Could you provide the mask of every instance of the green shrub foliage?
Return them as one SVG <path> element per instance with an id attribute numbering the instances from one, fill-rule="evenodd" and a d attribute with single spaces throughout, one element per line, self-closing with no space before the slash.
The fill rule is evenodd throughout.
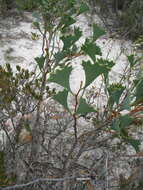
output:
<path id="1" fill-rule="evenodd" d="M 49 113 L 46 115 L 46 119 L 41 125 L 41 121 L 45 116 L 45 109 L 41 115 L 41 106 L 44 101 L 48 107 L 48 101 L 53 100 L 56 104 L 61 106 L 72 119 L 72 123 L 70 127 L 73 129 L 74 133 L 71 141 L 72 145 L 68 155 L 64 155 L 60 162 L 60 166 L 53 163 L 58 147 L 55 147 L 56 152 L 52 153 L 52 166 L 55 164 L 54 169 L 60 171 L 64 176 L 71 166 L 73 157 L 76 162 L 81 154 L 79 149 L 79 157 L 76 151 L 81 142 L 86 147 L 85 143 L 89 144 L 88 138 L 94 142 L 96 140 L 93 133 L 86 137 L 89 133 L 78 135 L 77 122 L 79 118 L 90 116 L 96 133 L 99 131 L 99 136 L 103 134 L 110 133 L 110 139 L 118 138 L 123 146 L 129 145 L 133 147 L 136 152 L 140 151 L 141 140 L 132 135 L 132 128 L 136 125 L 142 125 L 142 121 L 138 112 L 142 112 L 143 90 L 143 70 L 141 69 L 137 76 L 131 77 L 136 67 L 139 68 L 140 61 L 134 54 L 127 57 L 128 66 L 122 78 L 115 83 L 110 77 L 110 72 L 115 65 L 114 61 L 102 58 L 102 50 L 97 44 L 98 39 L 106 33 L 102 28 L 95 24 L 92 27 L 92 35 L 83 40 L 80 39 L 83 37 L 83 30 L 76 25 L 77 18 L 90 9 L 85 1 L 68 0 L 35 0 L 35 5 L 31 0 L 29 5 L 24 1 L 16 1 L 22 5 L 24 9 L 31 8 L 36 5 L 39 8 L 33 14 L 35 20 L 33 24 L 39 31 L 43 39 L 42 50 L 42 54 L 35 59 L 36 72 L 32 72 L 17 65 L 15 73 L 10 64 L 6 64 L 4 67 L 0 66 L 0 110 L 3 114 L 8 113 L 4 118 L 0 120 L 2 129 L 6 131 L 4 127 L 4 122 L 17 116 L 19 112 L 24 116 L 30 113 L 34 112 L 36 119 L 34 121 L 34 127 L 31 129 L 29 124 L 26 126 L 32 135 L 32 139 L 31 148 L 27 155 L 30 155 L 31 164 L 28 158 L 22 160 L 29 169 L 26 174 L 30 173 L 32 163 L 40 164 L 37 159 L 41 153 L 38 148 L 40 146 L 44 147 L 43 141 L 44 135 L 42 127 L 48 123 Z M 72 62 L 79 58 L 78 64 L 81 64 L 85 74 L 85 81 L 81 81 L 77 92 L 72 91 L 70 83 L 70 77 L 73 70 Z M 102 83 L 100 92 L 95 88 L 93 95 L 95 104 L 91 105 L 85 95 L 93 83 L 100 80 Z M 11 144 L 11 148 L 14 153 L 18 152 L 22 145 L 14 139 Z M 106 98 L 102 111 L 98 106 L 101 90 Z M 61 129 L 60 133 L 53 133 L 48 146 L 50 146 L 51 141 L 56 139 L 60 134 L 65 132 L 65 129 Z M 68 97 L 70 94 L 74 100 L 74 109 L 71 109 L 68 103 Z M 56 90 L 49 87 L 51 83 L 60 86 L 62 90 L 57 92 Z M 0 169 L 5 179 L 5 173 L 4 168 L 0 163 Z M 1 157 L 0 161 L 3 165 L 4 160 L 3 153 L 0 152 Z M 48 135 L 53 125 L 48 125 L 49 128 L 46 132 Z M 121 115 L 122 111 L 128 111 L 127 114 Z M 49 153 L 47 147 L 44 150 Z M 36 135 L 41 135 L 41 139 Z M 18 131 L 14 128 L 15 133 Z M 61 141 L 64 140 L 62 135 Z M 14 136 L 18 139 L 17 135 Z M 67 151 L 65 147 L 65 152 Z"/>

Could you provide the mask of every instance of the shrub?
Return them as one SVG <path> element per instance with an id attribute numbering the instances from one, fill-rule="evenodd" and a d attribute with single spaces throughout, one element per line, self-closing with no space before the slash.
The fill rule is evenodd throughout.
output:
<path id="1" fill-rule="evenodd" d="M 127 0 L 123 1 L 119 0 L 112 0 L 102 1 L 94 0 L 90 0 L 91 5 L 95 10 L 97 14 L 99 14 L 102 19 L 105 20 L 106 26 L 106 27 L 111 25 L 111 30 L 111 32 L 114 28 L 119 29 L 119 32 L 122 36 L 129 37 L 132 39 L 137 39 L 143 32 L 143 1 L 141 0 L 130 0 L 132 1 Z M 99 5 L 100 9 L 101 10 L 96 9 Z M 112 24 L 111 24 L 111 20 L 112 20 Z M 109 21 L 109 25 L 108 23 Z"/>
<path id="2" fill-rule="evenodd" d="M 0 0 L 0 12 L 2 15 L 6 14 L 7 10 L 12 8 L 14 3 L 14 1 L 12 0 Z"/>
<path id="3" fill-rule="evenodd" d="M 133 39 L 137 39 L 141 34 L 142 36 L 143 30 L 143 1 L 141 0 L 134 0 L 126 10 L 124 11 L 123 12 L 120 17 L 120 23 L 122 27 L 123 25 L 124 30 L 128 32 L 129 36 Z"/>
<path id="4" fill-rule="evenodd" d="M 17 7 L 24 10 L 32 10 L 36 8 L 37 6 L 36 5 L 36 1 L 34 0 L 15 0 L 16 2 Z"/>
<path id="5" fill-rule="evenodd" d="M 103 182 L 109 175 L 113 176 L 113 170 L 107 166 L 107 161 L 110 160 L 112 166 L 121 152 L 126 153 L 128 145 L 133 148 L 138 153 L 140 149 L 140 139 L 136 137 L 133 133 L 139 134 L 136 126 L 142 125 L 142 120 L 139 113 L 142 111 L 143 89 L 143 73 L 141 69 L 137 77 L 133 76 L 134 70 L 139 67 L 140 61 L 134 54 L 127 57 L 128 66 L 118 82 L 111 81 L 110 72 L 115 63 L 112 61 L 102 58 L 102 52 L 96 41 L 106 32 L 94 23 L 92 27 L 92 35 L 81 42 L 83 36 L 82 29 L 76 26 L 76 20 L 79 15 L 89 10 L 88 6 L 84 1 L 78 2 L 75 0 L 48 0 L 39 0 L 38 5 L 40 13 L 34 12 L 35 20 L 33 24 L 39 31 L 43 39 L 41 56 L 35 58 L 36 68 L 36 72 L 32 72 L 17 65 L 16 67 L 17 71 L 14 73 L 10 65 L 6 63 L 5 67 L 0 67 L 0 110 L 2 117 L 0 118 L 1 128 L 7 136 L 6 153 L 6 165 L 7 173 L 15 172 L 17 183 L 32 181 L 29 185 L 33 185 L 35 189 L 43 188 L 68 190 L 78 187 L 78 183 L 75 179 L 80 176 L 89 177 L 88 181 L 93 186 L 98 180 L 102 180 L 101 187 L 106 186 Z M 72 64 L 78 57 L 85 74 L 86 81 L 81 81 L 76 92 L 73 92 L 70 85 L 70 77 L 73 70 Z M 11 121 L 12 135 L 7 132 L 8 121 Z M 58 91 L 50 87 L 52 83 L 61 88 Z M 101 84 L 99 88 L 94 85 L 94 81 L 99 81 L 100 78 Z M 106 97 L 102 108 L 99 104 L 102 100 L 102 96 Z M 68 104 L 70 95 L 73 99 L 72 107 Z M 61 181 L 49 181 L 56 177 Z M 94 86 L 90 89 L 93 94 L 88 93 L 90 85 Z M 81 125 L 80 121 L 84 121 L 84 126 Z M 113 144 L 114 139 L 119 140 Z M 126 114 L 121 113 L 127 110 Z"/>

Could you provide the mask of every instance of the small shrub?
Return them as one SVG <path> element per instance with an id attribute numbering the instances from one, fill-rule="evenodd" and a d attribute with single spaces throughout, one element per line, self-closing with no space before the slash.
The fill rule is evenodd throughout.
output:
<path id="1" fill-rule="evenodd" d="M 111 32 L 114 28 L 116 29 L 118 28 L 119 29 L 119 33 L 125 36 L 127 36 L 131 38 L 132 39 L 137 39 L 143 32 L 143 1 L 141 0 L 123 0 L 125 1 L 119 0 L 105 0 L 107 1 L 101 0 L 89 0 L 90 5 L 91 3 L 91 8 L 96 10 L 95 12 L 100 15 L 100 18 L 102 18 L 106 24 L 106 27 L 109 27 L 109 29 L 111 24 Z M 97 7 L 100 7 L 100 9 L 97 9 Z M 111 21 L 112 19 L 112 23 Z"/>
<path id="2" fill-rule="evenodd" d="M 12 8 L 14 4 L 14 1 L 12 0 L 0 0 L 0 12 L 3 16 L 4 15 L 7 13 L 7 10 Z"/>
<path id="3" fill-rule="evenodd" d="M 123 30 L 128 31 L 129 35 L 132 39 L 136 39 L 141 35 L 143 34 L 143 10 L 142 12 L 143 8 L 143 1 L 141 0 L 134 0 L 130 5 L 121 15 L 119 21 L 120 19 L 120 24 L 123 28 Z"/>
<path id="4" fill-rule="evenodd" d="M 36 8 L 36 2 L 33 0 L 16 0 L 16 5 L 17 3 L 18 8 L 25 10 L 32 10 Z"/>
<path id="5" fill-rule="evenodd" d="M 7 171 L 13 170 L 17 177 L 17 183 L 19 183 L 43 177 L 58 178 L 69 176 L 91 176 L 91 180 L 95 182 L 96 172 L 100 179 L 104 179 L 108 175 L 113 175 L 114 171 L 110 168 L 105 169 L 105 161 L 111 159 L 111 168 L 114 161 L 118 161 L 118 153 L 126 149 L 127 145 L 131 145 L 137 153 L 140 151 L 140 140 L 134 135 L 132 135 L 133 125 L 142 125 L 142 121 L 140 117 L 140 113 L 143 109 L 142 105 L 143 97 L 143 75 L 140 71 L 141 76 L 133 80 L 132 73 L 140 63 L 136 56 L 132 55 L 128 56 L 128 66 L 120 79 L 116 83 L 110 79 L 110 71 L 115 64 L 112 60 L 103 59 L 101 49 L 96 42 L 101 36 L 105 34 L 104 30 L 95 24 L 92 25 L 93 33 L 81 43 L 80 41 L 83 36 L 82 29 L 75 25 L 78 16 L 89 9 L 87 5 L 84 1 L 80 3 L 75 0 L 39 0 L 40 15 L 35 11 L 35 21 L 33 24 L 39 31 L 43 39 L 41 56 L 35 58 L 37 68 L 37 72 L 31 72 L 20 67 L 16 66 L 17 71 L 14 73 L 10 65 L 6 63 L 5 67 L 0 67 L 0 112 L 2 116 L 0 121 L 1 129 L 5 131 L 8 140 L 6 152 L 7 156 Z M 85 81 L 80 81 L 79 88 L 74 93 L 70 85 L 70 77 L 73 70 L 72 63 L 80 58 L 78 64 L 81 64 L 85 74 Z M 76 181 L 64 181 L 60 188 L 58 182 L 51 184 L 46 183 L 46 189 L 60 189 L 65 190 L 70 189 L 74 189 Z M 87 101 L 86 94 L 88 87 L 94 84 L 93 102 Z M 31 135 L 30 141 L 23 142 L 20 138 L 22 129 L 29 131 Z M 13 138 L 9 138 L 6 127 L 8 119 L 12 121 L 13 129 Z M 87 151 L 94 151 L 98 149 L 102 150 L 102 154 L 99 158 L 93 157 L 93 154 L 85 155 Z M 61 87 L 62 91 L 56 92 L 49 87 L 53 83 Z M 91 123 L 84 124 L 84 131 L 79 119 L 83 118 L 85 122 L 89 118 Z M 101 111 L 99 104 L 102 100 L 102 92 L 106 100 Z M 68 98 L 70 94 L 73 98 L 73 109 L 69 106 Z M 118 139 L 117 149 L 112 146 L 112 139 Z M 101 85 L 98 89 L 93 82 L 98 82 L 99 76 L 101 80 Z M 89 157 L 92 157 L 91 164 L 87 161 Z M 40 187 L 37 182 L 37 190 Z M 121 113 L 127 111 L 125 115 Z M 138 128 L 135 126 L 134 132 Z M 80 189 L 85 187 L 78 186 Z M 27 3 L 24 7 L 27 9 Z"/>

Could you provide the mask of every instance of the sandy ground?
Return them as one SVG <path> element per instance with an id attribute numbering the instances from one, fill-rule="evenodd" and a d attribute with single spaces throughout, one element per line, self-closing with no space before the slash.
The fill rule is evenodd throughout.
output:
<path id="1" fill-rule="evenodd" d="M 39 36 L 39 39 L 35 41 L 32 38 L 31 32 L 39 33 L 38 32 L 38 31 L 32 27 L 32 17 L 31 13 L 25 13 L 25 15 L 26 19 L 20 19 L 18 20 L 13 17 L 8 17 L 2 20 L 0 18 L 0 55 L 1 59 L 0 60 L 0 64 L 3 65 L 6 63 L 10 63 L 11 64 L 13 68 L 18 64 L 25 68 L 29 68 L 30 69 L 34 68 L 35 64 L 34 58 L 42 54 L 42 40 Z M 108 35 L 105 35 L 105 36 L 97 41 L 97 43 L 102 49 L 103 57 L 106 58 L 116 61 L 116 66 L 114 66 L 113 71 L 113 76 L 114 78 L 116 72 L 116 76 L 123 71 L 124 68 L 127 63 L 125 54 L 131 51 L 131 42 L 122 40 L 115 39 L 111 39 Z M 84 34 L 84 36 L 80 41 L 81 44 L 87 36 L 91 35 L 91 29 L 88 25 L 88 21 L 86 17 L 82 16 L 78 18 L 77 24 L 82 30 Z M 76 67 L 78 74 L 78 76 L 83 75 L 83 73 L 80 66 L 79 66 L 77 67 Z M 100 22 L 99 18 L 96 15 L 94 21 L 98 24 Z M 77 63 L 78 61 L 78 66 L 81 60 L 76 60 Z M 77 65 L 76 63 L 72 65 Z"/>

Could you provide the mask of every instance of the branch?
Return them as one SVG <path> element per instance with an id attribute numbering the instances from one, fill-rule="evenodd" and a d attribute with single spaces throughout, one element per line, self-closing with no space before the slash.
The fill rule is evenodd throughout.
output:
<path id="1" fill-rule="evenodd" d="M 33 185 L 37 183 L 46 182 L 62 182 L 67 180 L 71 180 L 74 179 L 78 181 L 87 181 L 92 179 L 89 177 L 79 178 L 81 177 L 66 177 L 64 178 L 40 178 L 30 182 L 24 184 L 20 184 L 7 187 L 3 188 L 0 188 L 0 190 L 13 190 L 17 189 L 21 188 L 19 189 L 23 188 Z"/>
<path id="2" fill-rule="evenodd" d="M 75 107 L 73 115 L 74 122 L 74 126 L 72 127 L 74 127 L 75 141 L 77 141 L 77 118 L 76 114 L 78 106 L 79 106 L 79 102 L 78 97 L 79 99 L 79 93 L 81 92 L 82 88 L 83 82 L 81 81 L 80 87 L 76 95 L 75 96 Z"/>

